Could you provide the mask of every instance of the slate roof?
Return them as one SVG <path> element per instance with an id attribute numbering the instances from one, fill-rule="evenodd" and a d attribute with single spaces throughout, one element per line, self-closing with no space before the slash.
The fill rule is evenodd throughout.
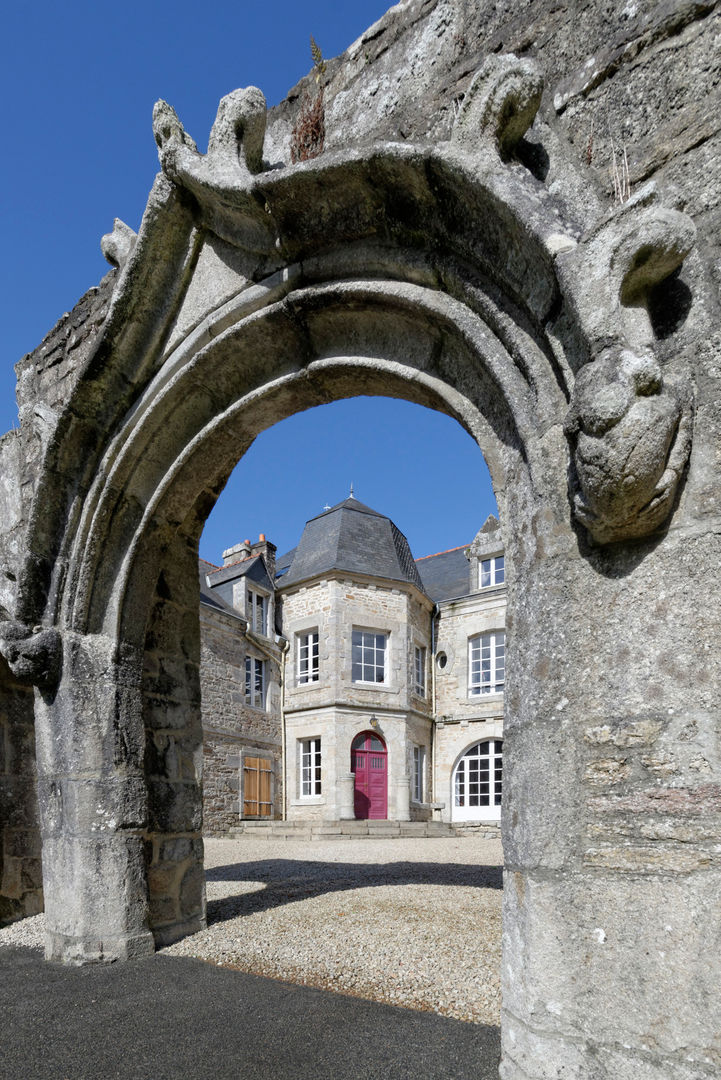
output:
<path id="1" fill-rule="evenodd" d="M 288 552 L 276 559 L 276 582 L 286 574 L 290 567 L 298 547 L 294 547 Z"/>
<path id="2" fill-rule="evenodd" d="M 267 572 L 264 559 L 259 554 L 249 556 L 226 566 L 214 567 L 208 571 L 212 579 L 213 588 L 229 581 L 233 581 L 241 577 L 247 576 L 251 580 L 265 588 L 272 590 L 273 586 Z"/>
<path id="3" fill-rule="evenodd" d="M 208 586 L 206 580 L 206 575 L 217 571 L 219 568 L 203 559 L 199 559 L 199 567 L 200 599 L 202 603 L 221 611 L 233 614 L 237 614 L 229 604 L 225 602 L 219 594 Z"/>
<path id="4" fill-rule="evenodd" d="M 434 602 L 469 595 L 469 562 L 464 553 L 469 545 L 462 546 L 415 560 L 423 584 L 424 590 Z"/>
<path id="5" fill-rule="evenodd" d="M 280 588 L 336 570 L 345 571 L 412 583 L 423 591 L 423 585 L 405 537 L 389 518 L 373 510 L 352 496 L 308 521 L 296 550 L 278 560 L 277 569 L 282 569 L 290 559 L 290 566 L 278 583 Z"/>

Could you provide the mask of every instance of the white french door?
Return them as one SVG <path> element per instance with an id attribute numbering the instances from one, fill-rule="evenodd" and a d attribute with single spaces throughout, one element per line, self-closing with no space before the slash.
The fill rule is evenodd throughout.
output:
<path id="1" fill-rule="evenodd" d="M 485 820 L 500 820 L 502 787 L 502 739 L 489 739 L 478 743 L 469 748 L 459 761 L 454 771 L 452 782 L 453 799 L 452 820 L 456 821 Z"/>

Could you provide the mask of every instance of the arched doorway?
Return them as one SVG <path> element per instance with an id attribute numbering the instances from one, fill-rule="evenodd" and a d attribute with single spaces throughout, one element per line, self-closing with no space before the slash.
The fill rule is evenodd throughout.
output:
<path id="1" fill-rule="evenodd" d="M 454 770 L 452 780 L 452 821 L 500 820 L 501 812 L 502 780 L 502 754 L 503 740 L 498 738 L 483 740 L 471 746 L 458 761 Z"/>
<path id="2" fill-rule="evenodd" d="M 388 802 L 387 795 L 387 750 L 384 740 L 374 732 L 366 731 L 356 736 L 353 740 L 351 748 L 351 770 L 354 775 L 354 806 L 356 819 L 386 819 Z"/>
<path id="3" fill-rule="evenodd" d="M 64 651 L 56 687 L 35 699 L 47 898 L 47 956 L 72 963 L 133 957 L 204 926 L 197 604 L 197 541 L 202 525 L 235 463 L 260 431 L 294 411 L 356 393 L 391 393 L 437 408 L 457 418 L 485 451 L 507 533 L 505 547 L 514 578 L 507 621 L 513 637 L 507 696 L 509 744 L 504 1012 L 505 1076 L 547 1076 L 586 1047 L 618 1073 L 635 1067 L 624 1051 L 640 1044 L 650 1023 L 670 1068 L 687 1052 L 687 1024 L 667 1025 L 668 999 L 702 967 L 709 934 L 680 933 L 658 965 L 656 923 L 645 914 L 668 911 L 668 867 L 677 870 L 675 849 L 619 846 L 619 836 L 657 813 L 658 787 L 639 789 L 624 798 L 613 787 L 628 765 L 608 750 L 628 748 L 629 730 L 652 743 L 688 712 L 696 687 L 694 665 L 669 670 L 667 648 L 654 644 L 659 712 L 648 718 L 648 658 L 633 645 L 653 638 L 675 599 L 672 650 L 700 635 L 691 577 L 672 574 L 693 543 L 712 565 L 717 537 L 701 517 L 709 457 L 696 455 L 690 499 L 675 500 L 691 448 L 690 374 L 706 324 L 658 347 L 670 369 L 668 385 L 654 364 L 655 332 L 645 294 L 679 266 L 693 242 L 689 220 L 660 206 L 649 188 L 588 229 L 584 183 L 569 160 L 549 170 L 550 188 L 510 157 L 530 108 L 517 109 L 519 79 L 528 103 L 538 100 L 535 78 L 502 58 L 479 75 L 495 81 L 469 95 L 448 145 L 367 144 L 330 151 L 317 161 L 263 172 L 257 93 L 233 98 L 251 112 L 232 119 L 239 150 L 231 162 L 226 99 L 207 156 L 200 156 L 167 105 L 156 110 L 163 165 L 137 240 L 121 227 L 105 245 L 122 266 L 102 329 L 87 359 L 36 401 L 38 381 L 27 378 L 22 404 L 49 405 L 50 429 L 34 494 L 14 615 L 34 652 L 37 626 L 56 628 Z M 635 997 L 655 988 L 650 1010 L 628 1027 L 629 968 L 621 950 L 630 933 L 638 936 Z M 704 851 L 679 887 L 675 911 L 706 904 Z M 696 806 L 697 790 L 667 790 L 668 807 Z M 692 529 L 653 536 L 673 512 Z M 638 1068 L 658 1072 L 644 1041 Z M 560 1001 L 564 1031 L 547 1005 Z M 663 581 L 664 605 L 648 602 Z M 607 824 L 610 808 L 632 816 Z M 638 913 L 629 925 L 629 888 Z"/>

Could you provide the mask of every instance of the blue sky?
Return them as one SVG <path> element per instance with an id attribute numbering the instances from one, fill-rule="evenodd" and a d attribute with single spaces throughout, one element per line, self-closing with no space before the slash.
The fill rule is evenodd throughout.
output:
<path id="1" fill-rule="evenodd" d="M 347 4 L 332 0 L 267 0 L 263 5 L 239 0 L 208 5 L 129 0 L 118 6 L 72 0 L 64 5 L 41 2 L 11 5 L 4 13 L 0 79 L 4 104 L 4 167 L 0 174 L 3 237 L 2 348 L 0 355 L 0 433 L 17 424 L 13 367 L 108 269 L 98 244 L 117 216 L 137 230 L 158 163 L 151 127 L 152 105 L 162 96 L 175 107 L 187 129 L 204 148 L 220 97 L 238 86 L 259 85 L 272 106 L 310 69 L 309 37 L 312 33 L 328 58 L 341 52 L 388 8 L 388 0 Z M 223 547 L 263 530 L 282 550 L 294 544 L 306 519 L 346 496 L 352 480 L 359 499 L 392 516 L 418 555 L 468 542 L 495 504 L 480 451 L 454 421 L 411 404 L 380 399 L 353 399 L 296 416 L 261 435 L 240 464 L 209 521 L 200 550 L 216 562 Z M 314 467 L 290 468 L 295 446 L 312 444 Z"/>

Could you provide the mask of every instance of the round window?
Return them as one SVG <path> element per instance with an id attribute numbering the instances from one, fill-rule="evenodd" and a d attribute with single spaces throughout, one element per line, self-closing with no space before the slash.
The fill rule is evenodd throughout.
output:
<path id="1" fill-rule="evenodd" d="M 448 661 L 447 654 L 442 651 L 436 654 L 436 660 L 438 668 L 442 670 L 446 667 Z"/>

